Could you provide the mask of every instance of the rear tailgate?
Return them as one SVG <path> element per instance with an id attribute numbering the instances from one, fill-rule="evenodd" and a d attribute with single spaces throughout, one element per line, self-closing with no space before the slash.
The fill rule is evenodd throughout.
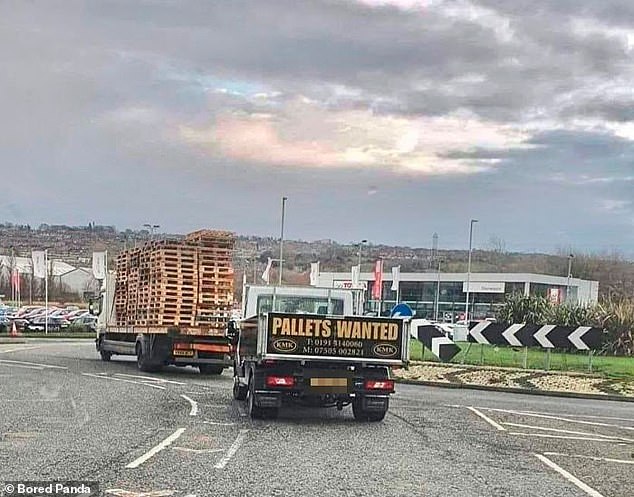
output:
<path id="1" fill-rule="evenodd" d="M 261 351 L 265 357 L 273 359 L 306 360 L 324 359 L 338 361 L 372 363 L 390 365 L 403 365 L 408 357 L 409 338 L 405 330 L 404 320 L 398 319 L 352 316 L 340 317 L 306 314 L 294 314 L 271 312 L 265 318 L 266 335 L 264 340 L 265 350 Z"/>

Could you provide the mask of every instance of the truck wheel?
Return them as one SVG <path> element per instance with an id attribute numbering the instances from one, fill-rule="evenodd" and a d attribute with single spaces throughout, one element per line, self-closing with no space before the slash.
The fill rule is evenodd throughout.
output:
<path id="1" fill-rule="evenodd" d="M 363 409 L 362 404 L 362 399 L 358 398 L 353 401 L 352 405 L 353 413 L 355 420 L 360 421 L 364 421 L 377 422 L 383 420 L 388 410 L 382 411 L 367 411 Z"/>
<path id="2" fill-rule="evenodd" d="M 234 376 L 233 394 L 233 398 L 236 400 L 240 400 L 241 401 L 246 399 L 248 390 L 248 387 L 241 385 L 239 381 L 237 376 Z"/>
<path id="3" fill-rule="evenodd" d="M 102 362 L 103 361 L 108 362 L 110 361 L 112 356 L 112 352 L 103 350 L 100 350 L 100 354 Z"/>
<path id="4" fill-rule="evenodd" d="M 139 370 L 143 372 L 155 372 L 160 370 L 161 366 L 150 362 L 145 352 L 141 343 L 138 343 L 136 347 L 137 357 L 137 365 Z"/>
<path id="5" fill-rule="evenodd" d="M 224 368 L 221 366 L 217 366 L 205 364 L 201 364 L 200 366 L 199 364 L 199 370 L 201 374 L 206 375 L 218 375 L 222 374 Z"/>
<path id="6" fill-rule="evenodd" d="M 249 381 L 246 398 L 247 408 L 248 413 L 251 419 L 265 419 L 265 410 L 255 405 L 255 395 L 254 390 L 255 390 L 253 378 L 252 376 Z"/>

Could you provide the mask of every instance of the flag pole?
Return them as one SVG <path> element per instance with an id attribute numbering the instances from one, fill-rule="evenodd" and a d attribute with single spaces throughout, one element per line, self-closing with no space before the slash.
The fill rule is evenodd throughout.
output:
<path id="1" fill-rule="evenodd" d="M 106 313 L 105 316 L 105 323 L 107 326 L 109 319 L 109 305 L 108 282 L 108 253 L 106 249 L 105 254 L 105 307 L 104 305 Z"/>
<path id="2" fill-rule="evenodd" d="M 48 335 L 48 319 L 49 321 L 48 312 L 48 249 L 45 249 L 45 269 L 46 267 L 45 276 L 45 334 Z"/>

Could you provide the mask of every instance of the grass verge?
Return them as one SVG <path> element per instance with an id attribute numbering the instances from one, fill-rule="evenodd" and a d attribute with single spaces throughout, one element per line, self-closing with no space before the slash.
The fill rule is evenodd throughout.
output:
<path id="1" fill-rule="evenodd" d="M 460 352 L 452 359 L 451 363 L 500 367 L 508 367 L 523 368 L 526 354 L 526 361 L 527 369 L 536 369 L 543 370 L 547 368 L 547 356 L 544 348 L 529 348 L 526 352 L 524 348 L 500 347 L 491 345 L 471 344 L 471 348 L 467 342 L 459 342 Z M 634 380 L 634 357 L 595 356 L 592 359 L 592 372 L 619 379 Z M 549 370 L 579 372 L 586 373 L 590 372 L 588 365 L 588 353 L 572 353 L 553 351 L 550 354 L 550 363 Z M 410 346 L 410 359 L 440 362 L 429 350 L 423 350 L 422 344 L 416 340 L 412 340 Z"/>

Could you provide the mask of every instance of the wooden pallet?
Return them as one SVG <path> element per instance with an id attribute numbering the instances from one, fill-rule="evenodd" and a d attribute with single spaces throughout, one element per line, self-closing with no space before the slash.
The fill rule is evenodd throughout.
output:
<path id="1" fill-rule="evenodd" d="M 225 327 L 232 311 L 233 277 L 232 259 L 235 235 L 226 231 L 200 230 L 186 236 L 184 240 L 155 240 L 119 254 L 116 261 L 117 279 L 114 302 L 117 326 L 136 326 L 159 327 L 170 326 L 201 327 L 214 334 Z"/>

